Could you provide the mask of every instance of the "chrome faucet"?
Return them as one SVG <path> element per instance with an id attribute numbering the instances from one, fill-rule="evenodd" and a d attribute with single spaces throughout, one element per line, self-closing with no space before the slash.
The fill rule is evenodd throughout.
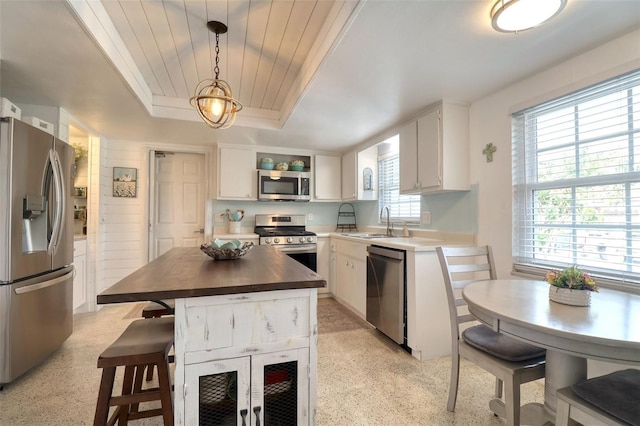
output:
<path id="1" fill-rule="evenodd" d="M 393 236 L 392 231 L 392 225 L 390 221 L 390 211 L 388 206 L 386 206 L 381 210 L 380 217 L 382 220 L 383 216 L 383 212 L 386 211 L 386 218 L 387 222 L 386 235 L 389 236 Z"/>

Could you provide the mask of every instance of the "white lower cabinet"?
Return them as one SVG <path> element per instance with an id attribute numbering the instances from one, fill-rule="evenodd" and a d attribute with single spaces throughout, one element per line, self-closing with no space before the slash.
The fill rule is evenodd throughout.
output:
<path id="1" fill-rule="evenodd" d="M 358 243 L 336 239 L 335 268 L 336 275 L 335 278 L 336 298 L 364 319 L 366 316 L 366 248 L 367 244 Z"/>
<path id="2" fill-rule="evenodd" d="M 317 343 L 317 289 L 313 288 L 176 299 L 175 375 L 174 424 L 188 426 L 201 424 L 232 425 L 314 425 L 316 421 Z"/>
<path id="3" fill-rule="evenodd" d="M 317 237 L 317 273 L 323 277 L 327 282 L 327 287 L 317 289 L 319 294 L 325 294 L 332 293 L 333 291 L 330 269 L 330 237 Z"/>
<path id="4" fill-rule="evenodd" d="M 309 352 L 307 348 L 284 351 L 201 363 L 186 366 L 185 424 L 190 425 L 202 424 L 221 425 L 286 425 L 309 424 L 308 366 L 309 362 Z"/>

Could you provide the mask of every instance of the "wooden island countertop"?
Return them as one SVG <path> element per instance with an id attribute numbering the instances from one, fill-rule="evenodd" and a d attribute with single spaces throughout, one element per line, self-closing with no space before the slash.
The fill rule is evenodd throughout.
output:
<path id="1" fill-rule="evenodd" d="M 275 248 L 267 246 L 255 246 L 241 258 L 234 260 L 214 260 L 205 254 L 197 247 L 183 248 L 174 248 L 126 277 L 102 292 L 97 297 L 97 303 L 102 304 L 197 297 L 307 288 L 318 288 L 326 286 L 325 279 Z"/>

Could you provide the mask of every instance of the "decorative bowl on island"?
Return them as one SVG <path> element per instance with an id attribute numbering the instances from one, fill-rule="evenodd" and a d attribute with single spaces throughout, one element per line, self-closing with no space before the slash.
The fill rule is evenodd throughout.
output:
<path id="1" fill-rule="evenodd" d="M 253 242 L 242 242 L 238 240 L 225 241 L 217 239 L 208 244 L 202 244 L 199 249 L 215 260 L 232 260 L 237 259 L 243 256 L 254 246 Z"/>

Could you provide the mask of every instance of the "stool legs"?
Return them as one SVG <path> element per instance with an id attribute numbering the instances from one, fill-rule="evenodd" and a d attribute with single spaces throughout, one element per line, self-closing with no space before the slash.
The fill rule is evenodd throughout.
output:
<path id="1" fill-rule="evenodd" d="M 168 360 L 156 364 L 130 365 L 125 366 L 121 397 L 112 395 L 116 371 L 116 367 L 107 367 L 103 368 L 94 421 L 94 426 L 114 425 L 117 421 L 119 425 L 127 425 L 129 420 L 161 415 L 165 426 L 173 426 L 173 405 Z M 153 369 L 157 367 L 159 386 L 154 388 L 141 389 L 145 374 L 145 368 Z M 159 400 L 162 408 L 143 411 L 139 411 L 139 402 L 152 401 Z M 107 421 L 109 406 L 117 406 L 115 411 Z"/>
<path id="2" fill-rule="evenodd" d="M 125 396 L 134 394 L 133 389 L 134 373 L 136 370 L 136 366 L 130 365 L 125 366 L 125 372 L 123 382 L 121 395 Z M 112 417 L 109 422 L 110 423 L 115 420 L 116 416 L 118 419 L 118 425 L 127 425 L 129 417 L 130 405 L 122 405 L 117 407 L 116 411 Z"/>
<path id="3" fill-rule="evenodd" d="M 115 376 L 116 367 L 105 367 L 102 372 L 102 377 L 100 385 L 94 420 L 94 426 L 106 425 L 109 409 L 109 401 L 111 397 Z"/>
<path id="4" fill-rule="evenodd" d="M 169 377 L 168 362 L 157 364 L 159 385 L 161 397 L 162 413 L 165 426 L 173 426 L 173 408 L 172 404 L 173 402 Z"/>

